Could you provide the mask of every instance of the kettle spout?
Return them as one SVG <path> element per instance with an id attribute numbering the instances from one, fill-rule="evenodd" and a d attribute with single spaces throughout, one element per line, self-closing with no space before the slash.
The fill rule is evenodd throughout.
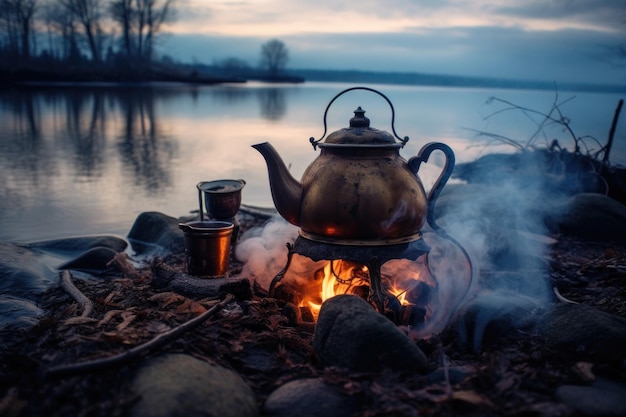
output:
<path id="1" fill-rule="evenodd" d="M 267 142 L 258 144 L 252 145 L 252 147 L 261 153 L 265 160 L 267 166 L 272 197 L 276 208 L 280 215 L 289 222 L 300 227 L 300 208 L 303 185 L 293 177 L 273 146 Z"/>

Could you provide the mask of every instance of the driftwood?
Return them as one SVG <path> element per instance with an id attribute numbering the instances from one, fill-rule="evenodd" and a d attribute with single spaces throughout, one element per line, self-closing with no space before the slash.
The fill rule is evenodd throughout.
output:
<path id="1" fill-rule="evenodd" d="M 103 370 L 112 366 L 117 366 L 126 364 L 143 355 L 168 343 L 179 337 L 186 332 L 198 326 L 235 299 L 233 295 L 228 294 L 225 299 L 212 306 L 210 309 L 196 317 L 168 331 L 160 334 L 146 343 L 137 346 L 123 353 L 105 358 L 73 364 L 56 366 L 45 370 L 43 374 L 44 378 L 50 378 Z"/>
<path id="2" fill-rule="evenodd" d="M 156 258 L 152 265 L 153 279 L 152 284 L 158 288 L 166 288 L 170 290 L 192 298 L 215 297 L 222 297 L 228 294 L 233 294 L 238 300 L 249 300 L 252 296 L 252 291 L 249 281 L 244 277 L 199 278 L 189 275 L 178 270 L 165 263 L 163 260 Z"/>
<path id="3" fill-rule="evenodd" d="M 80 324 L 92 320 L 90 317 L 93 311 L 93 302 L 87 297 L 74 285 L 71 272 L 68 270 L 64 270 L 59 273 L 60 277 L 60 284 L 64 291 L 70 295 L 82 308 L 82 312 L 80 316 L 69 319 L 65 321 L 65 324 Z"/>

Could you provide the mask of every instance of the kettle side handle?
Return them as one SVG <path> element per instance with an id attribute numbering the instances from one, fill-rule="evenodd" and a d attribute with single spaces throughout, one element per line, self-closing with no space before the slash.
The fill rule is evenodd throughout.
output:
<path id="1" fill-rule="evenodd" d="M 443 231 L 441 227 L 436 222 L 434 212 L 435 206 L 437 199 L 452 173 L 455 165 L 455 155 L 451 148 L 445 144 L 437 142 L 431 142 L 422 147 L 417 156 L 410 158 L 408 162 L 409 166 L 416 175 L 422 162 L 427 162 L 432 152 L 436 150 L 442 151 L 447 159 L 440 175 L 429 192 L 427 198 L 427 221 L 433 230 L 437 232 Z"/>

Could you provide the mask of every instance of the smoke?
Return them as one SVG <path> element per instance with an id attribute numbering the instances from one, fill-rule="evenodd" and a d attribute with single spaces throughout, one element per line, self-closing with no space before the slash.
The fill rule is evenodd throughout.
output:
<path id="1" fill-rule="evenodd" d="M 461 337 L 476 350 L 480 349 L 484 333 L 491 322 L 507 317 L 511 326 L 528 324 L 525 320 L 533 310 L 546 306 L 552 296 L 546 271 L 546 254 L 550 240 L 546 238 L 542 209 L 553 195 L 541 182 L 526 181 L 522 178 L 501 178 L 494 184 L 448 184 L 439 197 L 435 209 L 436 223 L 445 230 L 445 234 L 434 233 L 426 224 L 423 237 L 431 249 L 428 255 L 428 270 L 436 280 L 424 325 L 409 329 L 413 337 L 426 338 L 440 332 L 456 320 Z M 285 245 L 296 240 L 298 228 L 276 215 L 262 227 L 253 228 L 243 235 L 236 249 L 236 257 L 245 264 L 242 274 L 267 290 L 274 277 L 286 266 L 288 250 Z M 297 263 L 295 255 L 288 274 L 302 278 L 310 275 L 312 271 L 300 271 L 304 266 Z M 395 272 L 394 261 L 390 261 L 382 267 L 382 274 L 391 275 Z"/>
<path id="2" fill-rule="evenodd" d="M 540 181 L 523 183 L 523 178 L 501 178 L 494 184 L 459 184 L 449 185 L 442 194 L 436 208 L 439 224 L 460 242 L 470 255 L 473 264 L 474 280 L 470 294 L 459 307 L 459 328 L 462 338 L 476 350 L 480 350 L 484 333 L 490 322 L 507 317 L 509 326 L 520 326 L 526 324 L 524 318 L 536 309 L 545 307 L 552 299 L 546 268 L 547 251 L 550 239 L 546 237 L 542 210 L 554 196 Z M 452 289 L 446 287 L 446 282 L 459 283 L 457 275 L 439 280 L 444 294 Z"/>

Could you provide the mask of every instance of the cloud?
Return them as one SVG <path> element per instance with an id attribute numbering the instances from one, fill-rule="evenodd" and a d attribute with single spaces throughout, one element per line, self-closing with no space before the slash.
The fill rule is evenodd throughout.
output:
<path id="1" fill-rule="evenodd" d="M 534 0 L 536 1 L 515 2 L 495 8 L 495 12 L 509 17 L 528 18 L 543 20 L 563 20 L 586 25 L 600 31 L 609 30 L 618 30 L 623 32 L 626 27 L 626 2 L 611 0 Z"/>
<path id="2" fill-rule="evenodd" d="M 609 48 L 619 43 L 621 38 L 612 34 L 580 30 L 531 32 L 518 28 L 489 27 L 432 29 L 418 33 L 406 32 L 384 33 L 311 33 L 290 35 L 280 38 L 288 47 L 290 54 L 289 68 L 345 69 L 371 71 L 440 73 L 459 75 L 554 81 L 559 82 L 581 81 L 624 82 L 623 72 L 597 59 Z M 178 59 L 190 61 L 192 56 L 199 61 L 209 63 L 229 57 L 236 57 L 244 60 L 253 66 L 257 64 L 261 45 L 269 38 L 261 37 L 206 36 L 194 35 L 183 36 L 177 35 L 167 40 L 163 46 Z"/>
<path id="3" fill-rule="evenodd" d="M 314 3 L 295 0 L 278 5 L 275 0 L 224 1 L 188 10 L 195 12 L 193 22 L 183 22 L 163 44 L 163 51 L 182 61 L 196 60 L 209 63 L 231 57 L 242 59 L 253 66 L 257 64 L 261 45 L 271 38 L 280 38 L 289 47 L 291 68 L 344 69 L 400 72 L 422 72 L 522 79 L 535 79 L 561 82 L 580 81 L 624 82 L 624 76 L 601 55 L 626 41 L 625 2 L 610 0 L 567 0 L 557 1 L 477 0 L 470 2 L 463 0 L 391 0 L 384 2 L 365 0 L 358 7 L 333 0 L 319 0 Z"/>

